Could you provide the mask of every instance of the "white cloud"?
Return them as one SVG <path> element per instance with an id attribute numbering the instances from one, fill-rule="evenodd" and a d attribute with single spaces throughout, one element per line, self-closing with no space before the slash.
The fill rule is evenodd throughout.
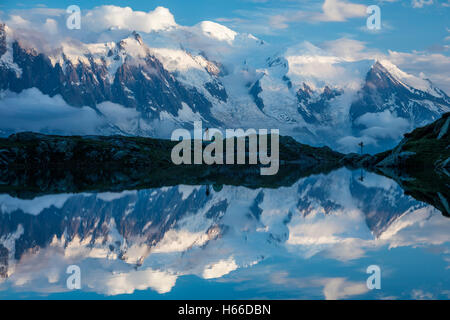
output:
<path id="1" fill-rule="evenodd" d="M 238 267 L 233 257 L 228 258 L 230 259 L 224 259 L 212 264 L 206 266 L 203 272 L 203 278 L 208 279 L 220 278 L 221 277 L 237 269 Z"/>
<path id="2" fill-rule="evenodd" d="M 16 27 L 21 27 L 26 28 L 24 27 L 29 27 L 30 23 L 30 22 L 25 19 L 21 16 L 17 15 L 10 15 L 10 19 L 7 21 L 7 25 L 8 25 Z"/>
<path id="3" fill-rule="evenodd" d="M 129 7 L 121 7 L 109 5 L 94 8 L 93 10 L 87 12 L 83 19 L 83 23 L 82 28 L 88 28 L 92 30 L 101 31 L 112 29 L 110 28 L 140 31 L 148 33 L 154 31 L 163 30 L 177 25 L 173 16 L 167 8 L 161 7 L 157 7 L 155 10 L 147 12 L 138 11 L 134 11 Z"/>
<path id="4" fill-rule="evenodd" d="M 413 51 L 414 52 L 401 52 L 389 50 L 387 54 L 383 53 L 378 50 L 367 47 L 365 42 L 346 38 L 341 38 L 331 41 L 324 42 L 320 45 L 324 50 L 340 58 L 350 61 L 356 61 L 366 59 L 388 60 L 402 70 L 407 73 L 423 79 L 429 79 L 439 88 L 450 94 L 450 73 L 441 71 L 445 70 L 450 70 L 450 57 L 440 53 L 433 53 Z"/>
<path id="5" fill-rule="evenodd" d="M 367 14 L 365 5 L 357 4 L 344 0 L 325 0 L 320 11 L 291 10 L 287 10 L 274 15 L 272 14 L 268 14 L 269 23 L 272 28 L 279 29 L 285 29 L 289 27 L 289 23 L 298 22 L 344 22 L 352 18 L 356 18 L 365 17 Z"/>
<path id="6" fill-rule="evenodd" d="M 0 98 L 0 129 L 6 133 L 29 131 L 50 134 L 79 135 L 104 134 L 117 133 L 118 131 L 111 129 L 111 125 L 126 133 L 136 132 L 140 129 L 145 130 L 149 130 L 148 124 L 144 120 L 140 119 L 140 113 L 134 109 L 124 107 L 114 103 L 108 102 L 104 102 L 97 105 L 98 113 L 92 108 L 88 107 L 73 107 L 67 104 L 59 94 L 53 97 L 45 95 L 36 88 L 31 88 L 23 91 L 19 94 L 7 91 Z"/>
<path id="7" fill-rule="evenodd" d="M 389 138 L 396 139 L 402 136 L 402 134 L 408 130 L 410 126 L 409 122 L 405 119 L 397 116 L 389 111 L 390 110 L 386 110 L 378 113 L 367 113 L 355 120 L 355 123 L 362 125 L 366 127 L 366 129 L 362 130 L 362 134 L 370 137 L 377 138 Z"/>
<path id="8" fill-rule="evenodd" d="M 366 43 L 358 40 L 346 38 L 340 38 L 338 39 L 324 42 L 321 46 L 323 48 L 328 52 L 336 56 L 344 59 L 350 61 L 354 61 L 366 59 L 375 59 L 382 56 L 381 52 L 374 49 L 370 49 L 366 47 Z"/>
<path id="9" fill-rule="evenodd" d="M 173 15 L 167 8 L 159 7 L 152 11 L 147 12 L 139 11 L 135 11 L 129 7 L 122 7 L 110 5 L 106 5 L 93 8 L 92 10 L 82 10 L 81 30 L 69 30 L 66 26 L 67 14 L 65 10 L 58 9 L 40 8 L 13 10 L 8 13 L 3 20 L 13 29 L 16 37 L 22 39 L 22 44 L 36 48 L 41 51 L 45 49 L 51 50 L 60 45 L 62 41 L 67 40 L 67 38 L 76 39 L 86 43 L 117 41 L 128 35 L 132 31 L 147 33 L 169 29 L 177 26 Z M 112 30 L 116 32 L 107 32 Z"/>
<path id="10" fill-rule="evenodd" d="M 326 300 L 333 300 L 346 299 L 352 296 L 364 294 L 369 291 L 365 283 L 348 281 L 344 278 L 333 278 L 324 280 L 325 285 L 323 291 Z"/>
<path id="11" fill-rule="evenodd" d="M 31 131 L 45 133 L 87 134 L 94 134 L 98 133 L 97 128 L 101 127 L 104 123 L 100 116 L 91 108 L 87 107 L 78 108 L 69 106 L 59 95 L 52 98 L 43 94 L 35 88 L 25 90 L 19 94 L 8 92 L 5 95 L 0 101 L 0 127 L 6 131 L 11 130 L 15 132 L 26 131 Z"/>
<path id="12" fill-rule="evenodd" d="M 362 17 L 366 16 L 366 5 L 356 4 L 343 0 L 325 0 L 325 1 L 322 7 L 323 13 L 318 15 L 312 19 L 319 21 L 330 21 L 341 22 L 345 21 L 350 18 Z"/>
<path id="13" fill-rule="evenodd" d="M 295 11 L 293 12 L 286 12 L 282 14 L 274 15 L 269 17 L 269 23 L 272 28 L 279 29 L 286 29 L 289 27 L 289 23 L 303 21 L 301 20 L 308 21 L 308 15 L 306 12 L 302 11 Z"/>
<path id="14" fill-rule="evenodd" d="M 342 42 L 331 44 L 327 42 L 324 46 L 324 50 L 308 42 L 304 42 L 296 46 L 290 48 L 285 52 L 285 57 L 289 64 L 288 76 L 295 83 L 306 83 L 313 88 L 321 88 L 326 85 L 344 87 L 353 91 L 360 88 L 371 65 L 371 61 L 356 61 L 368 54 L 359 53 L 356 47 L 363 44 L 352 40 L 343 40 Z M 345 47 L 348 43 L 352 45 L 349 50 Z M 351 47 L 355 48 L 354 53 Z M 329 50 L 331 46 L 334 50 Z"/>
<path id="15" fill-rule="evenodd" d="M 400 140 L 403 134 L 411 130 L 411 125 L 408 120 L 398 117 L 389 110 L 384 110 L 386 111 L 375 113 L 367 113 L 356 119 L 355 123 L 363 126 L 366 128 L 360 131 L 360 136 L 346 136 L 341 138 L 337 141 L 341 148 L 342 152 L 356 152 L 358 149 L 358 143 L 363 142 L 365 146 L 377 146 L 380 139 L 391 139 L 392 141 L 396 141 Z"/>
<path id="16" fill-rule="evenodd" d="M 195 26 L 200 29 L 202 33 L 208 37 L 221 41 L 226 41 L 230 43 L 234 40 L 237 34 L 236 32 L 220 24 L 214 22 L 208 21 L 204 21 Z"/>
<path id="17" fill-rule="evenodd" d="M 135 132 L 139 129 L 140 121 L 141 114 L 135 109 L 130 108 L 126 108 L 121 105 L 110 102 L 104 102 L 97 105 L 97 107 L 109 122 L 114 124 L 120 129 L 125 132 Z"/>
<path id="18" fill-rule="evenodd" d="M 409 53 L 393 51 L 389 51 L 387 59 L 406 72 L 418 75 L 422 73 L 425 78 L 429 78 L 436 86 L 443 90 L 448 94 L 450 94 L 450 72 L 442 72 L 450 69 L 450 57 L 445 55 L 436 53 L 432 54 L 421 52 L 415 52 Z"/>
<path id="19" fill-rule="evenodd" d="M 58 31 L 58 25 L 56 20 L 49 18 L 48 18 L 45 23 L 44 26 L 44 30 L 49 34 L 53 35 L 57 33 Z"/>

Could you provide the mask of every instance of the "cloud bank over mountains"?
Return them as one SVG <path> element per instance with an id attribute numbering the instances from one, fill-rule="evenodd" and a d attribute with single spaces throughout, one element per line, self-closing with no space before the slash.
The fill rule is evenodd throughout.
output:
<path id="1" fill-rule="evenodd" d="M 136 11 L 129 7 L 119 7 L 111 5 L 103 5 L 90 10 L 82 10 L 82 26 L 80 30 L 67 30 L 66 21 L 68 15 L 65 10 L 48 8 L 39 8 L 28 10 L 14 10 L 8 14 L 4 13 L 0 18 L 17 33 L 23 41 L 28 40 L 30 46 L 43 50 L 59 48 L 61 41 L 70 39 L 81 41 L 85 43 L 102 42 L 117 40 L 133 31 L 148 33 L 167 31 L 173 29 L 189 30 L 195 27 L 205 34 L 222 41 L 233 41 L 237 33 L 229 28 L 211 21 L 203 21 L 192 27 L 183 26 L 176 23 L 175 18 L 168 8 L 158 7 L 147 12 Z M 315 44 L 340 57 L 354 59 L 385 57 L 406 71 L 417 75 L 421 73 L 431 79 L 439 86 L 450 93 L 450 79 L 441 70 L 450 68 L 450 57 L 439 53 L 433 54 L 416 51 L 411 52 L 383 51 L 366 47 L 367 43 L 350 38 L 346 37 Z M 320 21 L 344 21 L 351 17 L 366 17 L 366 6 L 338 0 L 326 0 L 323 4 L 322 11 L 315 14 L 305 13 L 310 19 Z M 109 31 L 117 31 L 113 39 Z M 290 19 L 288 15 L 279 19 Z M 39 48 L 44 42 L 44 48 Z M 53 37 L 47 37 L 49 33 Z"/>
<path id="2" fill-rule="evenodd" d="M 51 68 L 61 67 L 63 76 L 69 77 L 71 88 L 80 94 L 91 88 L 83 88 L 82 79 L 91 78 L 96 93 L 104 86 L 115 86 L 112 95 L 104 92 L 86 100 L 93 103 L 71 102 L 66 92 L 68 80 L 59 85 L 65 88 L 56 94 L 45 95 L 32 86 L 21 92 L 4 90 L 0 105 L 0 112 L 3 116 L 0 126 L 0 134 L 5 135 L 15 131 L 29 130 L 51 133 L 107 134 L 114 133 L 153 135 L 194 120 L 217 121 L 223 126 L 238 125 L 245 127 L 264 125 L 282 129 L 282 133 L 294 136 L 305 143 L 328 144 L 331 131 L 337 147 L 344 151 L 354 151 L 357 140 L 381 149 L 378 140 L 386 139 L 395 144 L 404 132 L 427 121 L 429 115 L 411 114 L 411 120 L 399 113 L 409 102 L 418 100 L 425 113 L 437 114 L 446 108 L 445 104 L 436 106 L 435 99 L 447 99 L 436 87 L 450 93 L 450 76 L 441 70 L 450 69 L 450 58 L 440 53 L 385 51 L 371 47 L 365 42 L 344 36 L 331 41 L 314 42 L 299 40 L 297 44 L 284 47 L 259 39 L 251 34 L 237 32 L 217 22 L 203 21 L 191 26 L 179 26 L 169 9 L 160 7 L 148 12 L 108 5 L 82 11 L 81 30 L 69 30 L 66 26 L 67 14 L 65 10 L 45 8 L 26 10 L 13 10 L 1 18 L 6 24 L 6 51 L 0 59 L 0 66 L 14 71 L 19 78 L 23 72 L 13 57 L 13 42 L 18 40 L 28 56 L 43 53 L 50 60 Z M 385 93 L 383 107 L 379 110 L 369 109 L 353 117 L 352 106 L 361 95 L 369 72 L 378 62 L 382 61 L 384 75 L 402 92 L 406 92 L 408 100 L 394 101 L 395 92 Z M 327 0 L 316 14 L 309 14 L 309 18 L 318 22 L 338 22 L 366 15 L 365 6 L 344 1 Z M 155 76 L 166 89 L 154 87 Z M 162 92 L 164 96 L 156 102 L 153 98 Z M 81 73 L 79 80 L 73 80 L 74 73 Z M 150 57 L 155 60 L 152 66 L 147 65 Z M 413 124 L 412 118 L 420 120 Z"/>

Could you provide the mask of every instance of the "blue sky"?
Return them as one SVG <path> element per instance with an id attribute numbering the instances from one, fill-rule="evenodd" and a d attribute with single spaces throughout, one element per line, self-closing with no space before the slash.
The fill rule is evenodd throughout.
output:
<path id="1" fill-rule="evenodd" d="M 313 15 L 323 14 L 324 0 L 307 1 L 303 0 L 224 0 L 136 0 L 132 1 L 114 0 L 28 0 L 22 3 L 16 2 L 0 3 L 0 10 L 10 14 L 13 10 L 28 9 L 37 7 L 64 8 L 74 4 L 78 5 L 82 11 L 98 6 L 108 4 L 120 6 L 129 6 L 135 10 L 149 11 L 158 6 L 164 6 L 172 12 L 178 24 L 185 25 L 193 25 L 204 20 L 216 21 L 240 32 L 248 32 L 274 44 L 291 45 L 306 40 L 316 44 L 344 37 L 361 41 L 369 47 L 385 51 L 390 50 L 406 52 L 416 51 L 442 54 L 449 57 L 450 33 L 450 0 L 372 0 L 368 1 L 350 0 L 333 0 L 329 2 L 349 5 L 356 4 L 370 5 L 375 4 L 381 6 L 382 30 L 376 33 L 366 31 L 366 16 L 351 16 L 340 19 L 312 19 Z"/>

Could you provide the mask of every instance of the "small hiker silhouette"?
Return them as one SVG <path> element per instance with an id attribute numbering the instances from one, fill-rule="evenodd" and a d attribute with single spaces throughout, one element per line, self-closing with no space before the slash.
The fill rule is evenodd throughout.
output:
<path id="1" fill-rule="evenodd" d="M 363 155 L 363 150 L 364 144 L 362 141 L 357 145 L 361 147 L 361 155 Z"/>
<path id="2" fill-rule="evenodd" d="M 360 174 L 359 180 L 362 182 L 364 182 L 364 174 L 363 169 L 361 169 Z"/>

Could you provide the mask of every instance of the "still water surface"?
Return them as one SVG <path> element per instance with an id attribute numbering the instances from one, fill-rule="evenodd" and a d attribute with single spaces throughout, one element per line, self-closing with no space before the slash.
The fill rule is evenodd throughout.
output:
<path id="1" fill-rule="evenodd" d="M 95 299 L 113 298 L 154 299 L 425 299 L 450 297 L 450 220 L 433 207 L 407 196 L 395 181 L 375 174 L 341 169 L 330 173 L 303 178 L 290 186 L 276 189 L 254 189 L 232 186 L 179 186 L 117 193 L 45 195 L 28 201 L 0 194 L 0 299 L 20 298 Z M 78 265 L 81 271 L 81 290 L 68 290 L 66 283 L 69 274 L 65 272 L 69 265 Z M 381 269 L 381 290 L 368 290 L 366 283 L 368 276 L 366 268 L 377 264 Z"/>

